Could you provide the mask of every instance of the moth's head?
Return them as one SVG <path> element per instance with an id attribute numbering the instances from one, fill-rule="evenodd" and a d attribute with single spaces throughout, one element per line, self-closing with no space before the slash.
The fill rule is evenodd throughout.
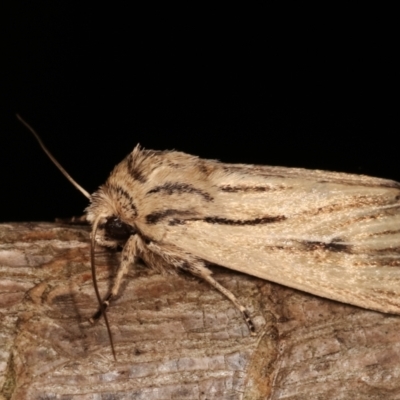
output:
<path id="1" fill-rule="evenodd" d="M 90 197 L 91 205 L 86 209 L 87 215 L 87 219 L 92 225 L 93 229 L 92 234 L 98 244 L 111 247 L 123 246 L 130 236 L 138 232 L 136 224 L 138 216 L 138 212 L 135 204 L 142 193 L 143 180 L 143 169 L 150 170 L 153 166 L 152 160 L 158 152 L 144 151 L 138 145 L 123 161 L 116 165 L 105 183 L 94 193 Z"/>
<path id="2" fill-rule="evenodd" d="M 105 246 L 113 248 L 119 247 L 123 247 L 129 237 L 137 233 L 137 230 L 134 222 L 137 216 L 136 210 L 132 205 L 131 199 L 127 197 L 122 188 L 107 183 L 102 186 L 91 197 L 91 203 L 86 210 L 87 214 L 87 219 L 92 225 L 93 229 L 92 233 L 95 237 L 96 243 Z"/>

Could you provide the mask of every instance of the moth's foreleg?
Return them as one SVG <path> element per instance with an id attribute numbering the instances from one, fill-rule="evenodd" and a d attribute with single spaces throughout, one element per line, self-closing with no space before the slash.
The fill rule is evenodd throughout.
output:
<path id="1" fill-rule="evenodd" d="M 249 329 L 252 334 L 255 332 L 255 328 L 248 311 L 238 300 L 235 295 L 216 281 L 211 275 L 211 271 L 205 266 L 203 262 L 189 263 L 184 262 L 179 267 L 183 270 L 187 271 L 194 275 L 199 277 L 206 281 L 225 296 L 229 299 L 242 314 L 245 321 Z"/>
<path id="2" fill-rule="evenodd" d="M 102 305 L 96 313 L 90 318 L 90 322 L 93 323 L 99 319 L 109 306 L 111 299 L 115 297 L 118 293 L 123 279 L 128 271 L 130 265 L 134 263 L 137 259 L 136 254 L 136 240 L 135 236 L 131 236 L 128 240 L 124 247 L 122 251 L 121 258 L 121 262 L 116 275 L 110 292 L 107 296 L 102 303 Z"/>
<path id="3" fill-rule="evenodd" d="M 85 213 L 84 215 L 77 217 L 74 216 L 69 218 L 57 218 L 56 217 L 55 222 L 68 225 L 87 225 L 90 223 L 87 221 L 87 217 Z"/>

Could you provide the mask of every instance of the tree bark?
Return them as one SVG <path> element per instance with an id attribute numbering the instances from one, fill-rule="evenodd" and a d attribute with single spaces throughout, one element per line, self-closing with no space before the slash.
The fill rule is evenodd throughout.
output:
<path id="1" fill-rule="evenodd" d="M 116 350 L 117 362 L 112 356 L 104 320 L 92 325 L 87 321 L 98 308 L 92 284 L 89 260 L 89 228 L 44 223 L 0 224 L 0 399 L 197 399 L 201 400 L 222 399 L 400 399 L 400 317 L 374 312 L 316 297 L 253 277 L 217 267 L 213 269 L 215 278 L 238 296 L 251 312 L 257 331 L 257 336 L 251 336 L 240 314 L 229 301 L 207 284 L 187 275 L 160 274 L 144 266 L 131 269 L 119 296 L 111 303 L 108 313 Z M 96 261 L 100 291 L 106 296 L 119 261 L 119 253 L 97 248 Z"/>

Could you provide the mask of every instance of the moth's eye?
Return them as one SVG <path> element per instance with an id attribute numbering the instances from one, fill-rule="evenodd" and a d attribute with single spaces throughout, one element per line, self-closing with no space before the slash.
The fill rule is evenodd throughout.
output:
<path id="1" fill-rule="evenodd" d="M 111 239 L 122 240 L 127 240 L 130 236 L 135 234 L 136 232 L 135 228 L 123 222 L 117 217 L 108 218 L 104 226 L 105 231 L 107 236 Z"/>

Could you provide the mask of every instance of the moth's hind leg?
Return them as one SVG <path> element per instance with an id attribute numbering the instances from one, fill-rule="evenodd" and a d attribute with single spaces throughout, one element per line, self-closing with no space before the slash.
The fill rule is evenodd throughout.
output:
<path id="1" fill-rule="evenodd" d="M 220 284 L 211 276 L 212 272 L 204 265 L 204 262 L 200 262 L 190 263 L 185 262 L 178 266 L 181 269 L 189 272 L 194 275 L 199 277 L 206 281 L 225 296 L 229 299 L 242 314 L 245 321 L 251 333 L 254 334 L 255 332 L 255 328 L 248 311 L 238 300 L 234 294 Z"/>
<path id="2" fill-rule="evenodd" d="M 92 324 L 99 319 L 109 306 L 111 299 L 118 295 L 118 294 L 123 278 L 126 274 L 128 272 L 129 266 L 133 264 L 137 261 L 136 252 L 137 245 L 135 236 L 131 236 L 128 240 L 124 247 L 122 251 L 121 258 L 121 262 L 116 275 L 110 292 L 107 297 L 103 301 L 101 306 L 98 310 L 89 320 Z"/>

